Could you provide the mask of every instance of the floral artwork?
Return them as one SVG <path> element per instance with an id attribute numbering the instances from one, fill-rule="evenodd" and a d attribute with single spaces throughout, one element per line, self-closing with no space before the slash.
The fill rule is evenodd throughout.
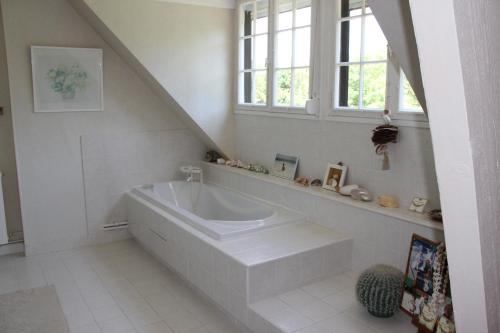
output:
<path id="1" fill-rule="evenodd" d="M 33 82 L 34 112 L 64 112 L 87 111 L 103 111 L 103 106 L 102 49 L 95 49 L 73 48 L 31 46 Z"/>
<path id="2" fill-rule="evenodd" d="M 88 76 L 85 70 L 81 68 L 80 64 L 74 64 L 69 68 L 63 65 L 50 69 L 47 74 L 47 77 L 50 83 L 50 86 L 53 91 L 59 93 L 64 100 L 73 99 L 79 90 L 85 89 Z"/>

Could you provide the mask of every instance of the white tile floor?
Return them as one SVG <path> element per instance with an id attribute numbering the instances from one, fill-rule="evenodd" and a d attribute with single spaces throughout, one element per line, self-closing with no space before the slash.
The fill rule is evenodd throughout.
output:
<path id="1" fill-rule="evenodd" d="M 181 280 L 143 250 L 133 240 L 26 258 L 18 255 L 0 257 L 0 294 L 51 284 L 55 286 L 72 333 L 127 333 L 131 332 L 148 333 L 233 333 L 242 332 L 223 313 L 194 292 Z"/>
<path id="2" fill-rule="evenodd" d="M 18 255 L 0 257 L 0 294 L 51 284 L 55 286 L 72 333 L 235 333 L 244 332 L 214 306 L 190 289 L 183 281 L 148 254 L 133 240 L 26 258 Z M 357 276 L 342 274 L 251 305 L 253 310 L 278 328 L 271 332 L 322 333 L 403 333 L 416 331 L 405 315 L 399 314 L 390 319 L 379 319 L 371 316 L 356 303 L 352 290 Z"/>
<path id="3" fill-rule="evenodd" d="M 281 332 L 308 333 L 413 333 L 418 330 L 412 325 L 409 317 L 400 312 L 390 318 L 377 318 L 370 315 L 355 299 L 354 291 L 357 275 L 344 273 L 277 296 L 260 301 L 250 305 L 253 311 Z"/>

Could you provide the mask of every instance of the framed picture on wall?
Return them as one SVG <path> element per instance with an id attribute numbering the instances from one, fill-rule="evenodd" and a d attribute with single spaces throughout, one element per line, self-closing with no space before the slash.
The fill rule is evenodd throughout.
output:
<path id="1" fill-rule="evenodd" d="M 65 112 L 88 111 L 103 111 L 103 54 L 102 49 L 57 47 L 31 46 L 31 53 L 33 88 L 34 106 L 34 112 Z"/>

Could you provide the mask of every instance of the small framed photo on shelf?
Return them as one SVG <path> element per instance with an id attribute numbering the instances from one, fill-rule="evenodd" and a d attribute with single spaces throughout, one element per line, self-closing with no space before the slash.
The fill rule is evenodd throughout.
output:
<path id="1" fill-rule="evenodd" d="M 299 158 L 294 156 L 290 156 L 278 153 L 275 158 L 274 164 L 271 170 L 271 175 L 282 178 L 294 181 L 299 161 Z"/>
<path id="2" fill-rule="evenodd" d="M 428 199 L 417 197 L 415 197 L 412 201 L 412 202 L 409 208 L 410 211 L 419 213 L 423 213 L 426 205 L 428 201 Z"/>
<path id="3" fill-rule="evenodd" d="M 323 183 L 323 188 L 329 190 L 336 191 L 344 185 L 346 177 L 347 171 L 347 167 L 339 163 L 337 164 L 328 164 L 327 168 L 325 172 Z"/>

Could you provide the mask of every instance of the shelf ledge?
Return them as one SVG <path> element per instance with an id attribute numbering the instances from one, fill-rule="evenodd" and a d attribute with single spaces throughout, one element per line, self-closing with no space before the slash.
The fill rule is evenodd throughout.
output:
<path id="1" fill-rule="evenodd" d="M 411 223 L 426 227 L 432 229 L 443 231 L 443 223 L 433 221 L 424 214 L 412 212 L 402 208 L 388 208 L 379 206 L 376 202 L 364 202 L 351 199 L 349 196 L 344 196 L 335 192 L 316 187 L 304 187 L 297 185 L 292 181 L 275 177 L 270 175 L 255 173 L 244 169 L 226 166 L 213 163 L 202 162 L 204 165 L 229 172 L 256 179 L 269 183 L 306 193 L 310 195 L 333 201 L 342 203 L 354 207 L 382 215 L 387 216 Z"/>

